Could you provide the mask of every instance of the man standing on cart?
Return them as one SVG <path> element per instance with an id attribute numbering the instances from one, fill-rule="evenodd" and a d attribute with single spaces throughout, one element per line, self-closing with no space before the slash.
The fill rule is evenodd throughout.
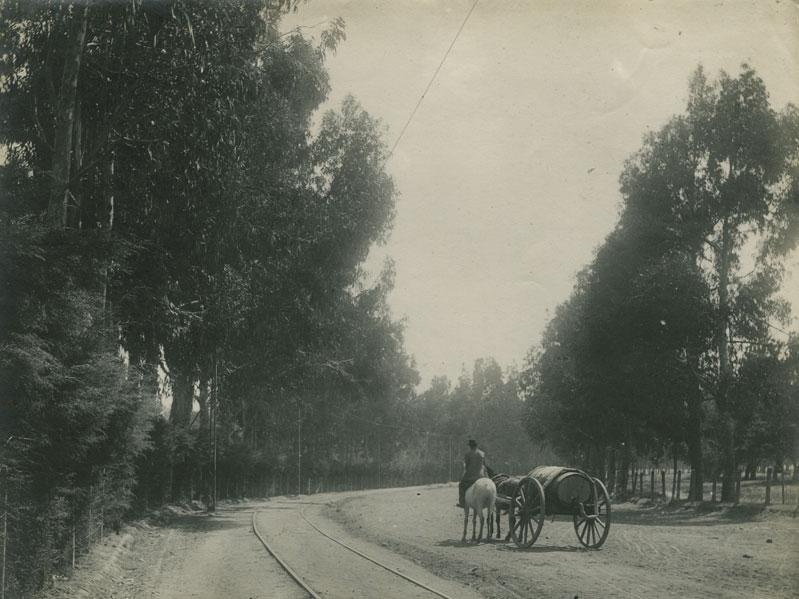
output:
<path id="1" fill-rule="evenodd" d="M 457 506 L 463 508 L 465 505 L 465 496 L 466 490 L 480 478 L 486 477 L 486 471 L 490 471 L 486 465 L 484 452 L 478 448 L 478 443 L 472 439 L 468 441 L 469 450 L 464 454 L 464 466 L 462 476 L 459 483 L 459 500 Z"/>

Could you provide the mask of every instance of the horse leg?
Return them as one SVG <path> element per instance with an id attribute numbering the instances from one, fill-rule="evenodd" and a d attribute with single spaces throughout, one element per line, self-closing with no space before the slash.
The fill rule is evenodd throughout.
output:
<path id="1" fill-rule="evenodd" d="M 480 519 L 480 526 L 478 538 L 478 542 L 479 542 L 483 539 L 484 519 L 483 510 L 484 509 L 480 508 L 479 521 Z"/>
<path id="2" fill-rule="evenodd" d="M 467 504 L 464 508 L 464 524 L 463 531 L 462 542 L 465 542 L 466 540 L 467 531 L 468 527 L 469 509 L 468 505 Z"/>
<path id="3" fill-rule="evenodd" d="M 476 539 L 475 533 L 476 529 L 477 515 L 477 510 L 473 508 L 472 513 L 473 514 L 472 521 L 472 541 L 475 541 Z"/>
<path id="4" fill-rule="evenodd" d="M 499 539 L 501 538 L 501 511 L 499 508 L 495 508 L 495 512 L 494 512 L 496 523 L 496 538 Z"/>

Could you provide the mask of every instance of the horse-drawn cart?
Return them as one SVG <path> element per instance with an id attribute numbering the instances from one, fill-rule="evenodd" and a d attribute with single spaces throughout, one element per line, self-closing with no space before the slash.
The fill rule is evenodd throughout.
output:
<path id="1" fill-rule="evenodd" d="M 564 515 L 572 517 L 577 538 L 584 547 L 595 549 L 601 547 L 609 534 L 611 511 L 610 499 L 605 485 L 598 479 L 578 469 L 550 466 L 542 466 L 534 469 L 521 479 L 511 479 L 507 476 L 498 487 L 500 493 L 497 497 L 497 506 L 508 510 L 509 524 L 509 535 L 519 547 L 531 547 L 537 539 L 547 516 Z M 510 491 L 507 495 L 501 494 L 502 490 Z"/>

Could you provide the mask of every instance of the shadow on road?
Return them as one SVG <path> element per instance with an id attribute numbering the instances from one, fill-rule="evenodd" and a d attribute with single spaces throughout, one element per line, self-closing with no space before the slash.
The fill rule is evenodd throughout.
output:
<path id="1" fill-rule="evenodd" d="M 560 552 L 583 552 L 588 551 L 585 547 L 567 546 L 536 545 L 526 548 L 521 548 L 511 544 L 507 544 L 498 547 L 499 550 L 517 553 L 537 553 Z"/>
<path id="2" fill-rule="evenodd" d="M 241 516 L 237 517 L 227 509 L 211 514 L 201 512 L 185 514 L 172 514 L 162 515 L 153 523 L 161 529 L 173 529 L 200 534 L 213 531 L 233 529 L 248 525 L 249 520 L 243 520 Z M 246 511 L 252 512 L 252 508 Z"/>
<path id="3" fill-rule="evenodd" d="M 492 546 L 501 551 L 529 553 L 568 552 L 575 552 L 588 551 L 585 547 L 565 546 L 538 545 L 527 548 L 520 548 L 512 543 L 507 543 L 501 540 L 483 541 L 476 543 L 471 541 L 463 542 L 459 540 L 449 539 L 435 543 L 435 545 L 441 547 L 476 548 L 482 546 Z"/>
<path id="4" fill-rule="evenodd" d="M 737 524 L 742 522 L 751 521 L 763 513 L 763 506 L 744 505 L 725 507 L 721 507 L 704 504 L 696 505 L 679 505 L 637 509 L 619 509 L 612 512 L 612 524 L 638 525 L 645 526 L 711 526 L 727 524 Z"/>
<path id="5" fill-rule="evenodd" d="M 449 547 L 472 548 L 480 546 L 499 544 L 499 542 L 489 541 L 483 540 L 479 542 L 468 540 L 464 542 L 459 539 L 449 539 L 441 541 L 435 543 L 436 546 L 445 547 Z"/>

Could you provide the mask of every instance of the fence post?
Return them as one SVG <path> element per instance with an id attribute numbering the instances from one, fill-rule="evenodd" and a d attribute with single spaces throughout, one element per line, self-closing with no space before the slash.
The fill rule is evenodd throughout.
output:
<path id="1" fill-rule="evenodd" d="M 639 473 L 639 493 L 642 497 L 644 493 L 643 489 L 644 479 L 644 473 L 643 468 Z"/>
<path id="2" fill-rule="evenodd" d="M 768 467 L 766 471 L 766 488 L 765 505 L 767 506 L 771 504 L 771 496 L 772 468 Z"/>
<path id="3" fill-rule="evenodd" d="M 650 470 L 650 497 L 653 501 L 655 496 L 654 487 L 654 480 L 655 472 L 654 470 Z"/>
<path id="4" fill-rule="evenodd" d="M 783 466 L 781 473 L 781 497 L 782 505 L 786 503 L 785 480 L 785 467 Z"/>
<path id="5" fill-rule="evenodd" d="M 665 499 L 666 496 L 666 471 L 665 469 L 661 469 L 661 478 L 662 490 L 662 494 Z"/>
<path id="6" fill-rule="evenodd" d="M 717 484 L 717 476 L 718 475 L 714 474 L 712 482 L 711 504 L 716 502 Z"/>
<path id="7" fill-rule="evenodd" d="M 92 534 L 93 523 L 93 505 L 92 507 L 93 499 L 93 485 L 90 485 L 89 490 L 88 516 L 88 524 L 87 543 L 90 547 L 92 540 L 93 532 Z"/>
<path id="8" fill-rule="evenodd" d="M 672 481 L 671 496 L 670 501 L 674 501 L 676 497 L 677 481 L 677 470 L 673 468 L 672 475 Z"/>
<path id="9" fill-rule="evenodd" d="M 677 474 L 676 494 L 676 498 L 678 502 L 680 500 L 681 488 L 681 479 L 682 471 L 678 469 Z"/>
<path id="10" fill-rule="evenodd" d="M 102 541 L 104 537 L 104 514 L 105 500 L 104 485 L 105 471 L 103 470 L 101 474 L 100 483 L 100 540 Z M 145 492 L 145 500 L 147 496 Z"/>

